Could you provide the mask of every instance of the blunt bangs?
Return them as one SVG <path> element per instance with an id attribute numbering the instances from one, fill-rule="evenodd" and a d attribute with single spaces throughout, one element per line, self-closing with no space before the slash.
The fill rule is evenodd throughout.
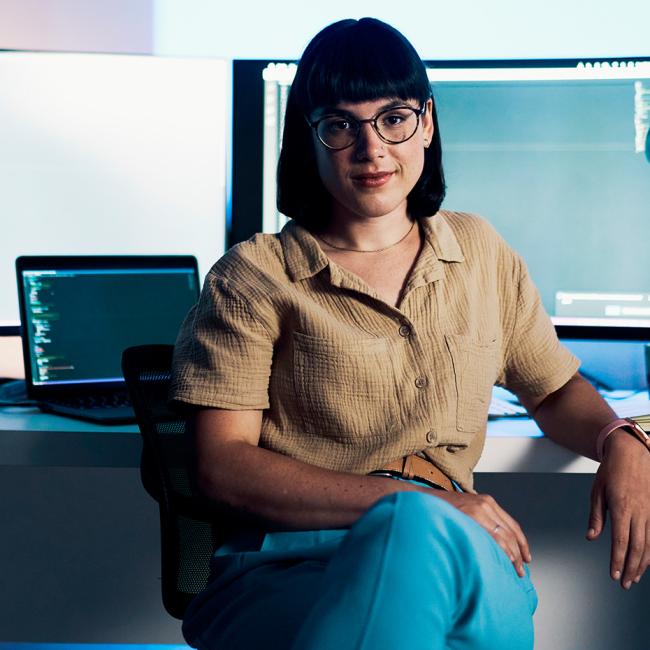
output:
<path id="1" fill-rule="evenodd" d="M 422 105 L 432 94 L 424 65 L 411 44 L 395 29 L 375 19 L 365 18 L 358 21 L 342 21 L 326 28 L 307 50 L 303 56 L 308 65 L 302 67 L 306 72 L 305 78 L 295 78 L 297 101 L 304 114 L 308 115 L 317 108 L 331 107 L 342 101 L 353 102 L 370 101 L 385 97 L 399 98 L 404 100 L 415 99 Z"/>

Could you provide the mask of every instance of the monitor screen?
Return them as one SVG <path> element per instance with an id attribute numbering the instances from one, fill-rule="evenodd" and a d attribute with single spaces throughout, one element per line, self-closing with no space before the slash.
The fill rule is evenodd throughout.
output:
<path id="1" fill-rule="evenodd" d="M 0 216 L 3 225 L 0 241 L 0 326 L 17 325 L 19 320 L 13 265 L 19 255 L 44 255 L 187 254 L 197 256 L 202 277 L 225 249 L 227 67 L 224 59 L 181 59 L 147 56 L 2 51 L 0 55 Z"/>
<path id="2" fill-rule="evenodd" d="M 32 386 L 109 383 L 122 381 L 120 362 L 122 351 L 130 346 L 149 344 L 173 344 L 183 319 L 198 297 L 199 287 L 195 260 L 184 256 L 95 258 L 90 256 L 81 258 L 51 257 L 21 257 L 18 261 L 18 280 L 21 293 L 24 339 L 23 343 L 26 354 L 26 374 Z"/>
<path id="3" fill-rule="evenodd" d="M 515 250 L 523 256 L 540 291 L 545 308 L 561 331 L 571 338 L 650 338 L 650 255 L 646 255 L 650 233 L 650 60 L 631 59 L 600 61 L 526 61 L 428 62 L 427 69 L 438 112 L 447 189 L 443 208 L 478 213 L 490 221 Z M 259 155 L 262 170 L 260 186 L 247 190 L 259 196 L 265 232 L 275 232 L 287 221 L 275 208 L 275 176 L 288 90 L 295 73 L 295 64 L 280 62 L 235 62 L 235 103 L 238 77 L 250 84 L 255 73 L 263 90 L 263 146 Z M 233 184 L 233 219 L 237 219 L 238 198 Z M 237 147 L 238 133 L 235 127 L 234 142 Z"/>

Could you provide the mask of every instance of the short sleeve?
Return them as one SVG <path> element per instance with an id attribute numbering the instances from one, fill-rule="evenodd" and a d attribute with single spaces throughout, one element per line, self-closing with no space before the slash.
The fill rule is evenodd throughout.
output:
<path id="1" fill-rule="evenodd" d="M 573 376 L 580 366 L 579 360 L 559 341 L 554 327 L 542 304 L 541 299 L 524 262 L 519 256 L 515 256 L 515 268 L 518 279 L 518 287 L 513 326 L 505 356 L 504 371 L 498 383 L 518 394 L 537 396 L 546 395 L 560 388 Z"/>
<path id="2" fill-rule="evenodd" d="M 170 400 L 194 405 L 235 410 L 265 409 L 269 407 L 268 387 L 273 351 L 273 343 L 265 322 L 266 314 L 259 303 L 255 307 L 231 285 L 211 272 L 207 277 L 199 302 L 189 313 L 182 325 L 175 345 Z"/>

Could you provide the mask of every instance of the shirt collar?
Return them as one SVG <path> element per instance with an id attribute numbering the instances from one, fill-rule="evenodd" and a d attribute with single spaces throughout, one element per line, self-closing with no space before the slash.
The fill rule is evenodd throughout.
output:
<path id="1" fill-rule="evenodd" d="M 306 229 L 291 219 L 283 228 L 280 234 L 280 238 L 289 275 L 293 281 L 299 281 L 315 275 L 329 265 L 329 260 L 321 249 L 313 235 Z"/>
<path id="2" fill-rule="evenodd" d="M 306 229 L 291 219 L 281 231 L 280 236 L 289 275 L 293 281 L 299 281 L 315 275 L 329 265 L 329 258 L 325 255 L 312 234 Z M 458 241 L 452 229 L 446 221 L 441 211 L 432 216 L 420 219 L 425 239 L 425 245 L 421 257 L 424 264 L 416 266 L 428 267 L 427 262 L 434 262 L 438 260 L 446 262 L 463 262 L 464 258 Z"/>
<path id="3" fill-rule="evenodd" d="M 464 257 L 457 239 L 452 229 L 444 217 L 444 212 L 439 212 L 432 216 L 424 218 L 420 220 L 425 238 L 425 240 L 433 249 L 438 259 L 447 262 L 464 262 Z"/>

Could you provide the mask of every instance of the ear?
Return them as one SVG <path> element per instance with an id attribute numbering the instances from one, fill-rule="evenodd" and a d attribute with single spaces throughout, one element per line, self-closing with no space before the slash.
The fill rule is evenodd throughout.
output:
<path id="1" fill-rule="evenodd" d="M 426 146 L 430 146 L 434 132 L 433 117 L 432 119 L 433 102 L 431 98 L 426 101 L 424 113 L 421 115 L 421 120 L 423 132 L 423 139 Z"/>

